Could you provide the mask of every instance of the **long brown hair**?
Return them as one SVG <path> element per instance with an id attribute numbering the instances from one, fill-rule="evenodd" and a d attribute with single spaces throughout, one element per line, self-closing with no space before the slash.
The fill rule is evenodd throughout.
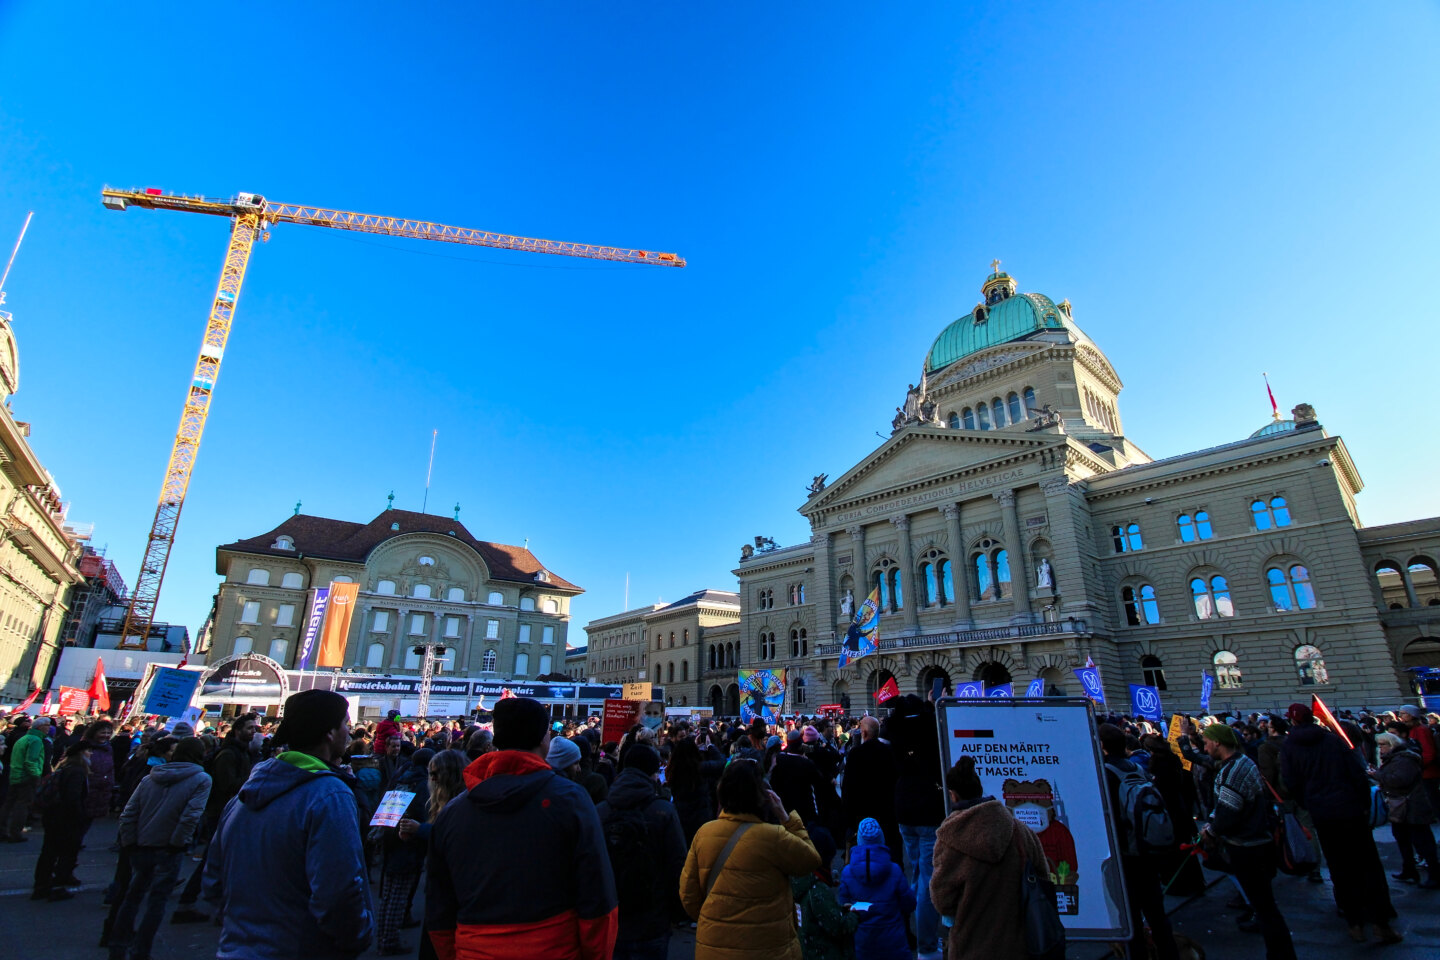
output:
<path id="1" fill-rule="evenodd" d="M 429 821 L 433 823 L 439 813 L 449 801 L 466 790 L 462 774 L 467 759 L 461 752 L 454 750 L 444 750 L 436 753 L 429 764 L 428 770 L 430 777 L 430 795 L 428 807 Z"/>

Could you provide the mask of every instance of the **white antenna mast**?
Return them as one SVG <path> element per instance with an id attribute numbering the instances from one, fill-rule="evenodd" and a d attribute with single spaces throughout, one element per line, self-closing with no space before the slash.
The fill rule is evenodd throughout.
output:
<path id="1" fill-rule="evenodd" d="M 422 513 L 426 513 L 426 507 L 428 504 L 428 493 L 430 488 L 435 448 L 438 435 L 438 429 L 432 429 L 432 442 L 427 469 L 427 477 L 424 496 L 422 500 Z"/>
<path id="2" fill-rule="evenodd" d="M 8 277 L 19 249 L 33 217 L 33 210 L 27 214 L 26 219 L 6 266 L 3 275 L 0 275 L 0 305 L 4 304 L 4 284 Z"/>

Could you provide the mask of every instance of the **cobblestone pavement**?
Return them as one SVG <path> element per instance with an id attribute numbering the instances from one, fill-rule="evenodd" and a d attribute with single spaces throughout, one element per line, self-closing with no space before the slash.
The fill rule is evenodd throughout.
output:
<path id="1" fill-rule="evenodd" d="M 101 960 L 106 956 L 97 944 L 106 909 L 102 901 L 116 858 L 110 848 L 115 832 L 114 819 L 97 823 L 90 832 L 76 873 L 83 885 L 74 900 L 53 903 L 29 901 L 33 870 L 41 838 L 38 824 L 26 844 L 0 845 L 0 957 L 12 960 Z M 1381 955 L 1392 960 L 1431 960 L 1440 955 L 1440 893 L 1392 883 L 1392 896 L 1400 917 L 1397 926 L 1407 937 L 1403 944 L 1382 949 L 1373 942 L 1357 945 L 1348 940 L 1345 924 L 1336 914 L 1329 884 L 1317 885 L 1298 878 L 1277 877 L 1277 896 L 1294 935 L 1298 955 L 1303 958 L 1357 958 Z M 1234 895 L 1233 885 L 1219 874 L 1205 896 L 1189 901 L 1169 900 L 1176 932 L 1197 941 L 1212 960 L 1262 960 L 1264 953 L 1261 937 L 1239 932 L 1224 903 Z M 209 924 L 174 926 L 167 922 L 160 929 L 153 951 L 154 960 L 200 960 L 213 957 L 219 931 Z M 679 929 L 672 940 L 670 960 L 690 960 L 693 956 L 693 931 Z M 1072 944 L 1068 955 L 1076 960 L 1094 960 L 1111 955 L 1105 944 Z M 1388 871 L 1398 870 L 1397 850 L 1386 827 L 1375 833 Z M 406 931 L 406 940 L 413 948 L 418 931 Z M 181 872 L 186 877 L 195 864 L 190 861 Z"/>

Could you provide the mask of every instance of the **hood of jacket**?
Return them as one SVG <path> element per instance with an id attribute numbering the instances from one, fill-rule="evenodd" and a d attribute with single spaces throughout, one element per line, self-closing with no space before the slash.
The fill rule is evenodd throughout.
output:
<path id="1" fill-rule="evenodd" d="M 642 808 L 658 795 L 655 780 L 642 772 L 633 768 L 627 768 L 620 772 L 611 785 L 606 799 L 612 808 L 623 810 Z"/>
<path id="2" fill-rule="evenodd" d="M 851 849 L 849 864 L 861 877 L 866 882 L 870 882 L 884 873 L 884 866 L 892 861 L 889 850 L 884 844 L 860 844 Z"/>
<path id="3" fill-rule="evenodd" d="M 238 794 L 240 802 L 255 810 L 260 810 L 281 796 L 303 785 L 322 777 L 338 777 L 337 773 L 322 761 L 312 756 L 296 751 L 287 751 L 256 765 Z"/>
<path id="4" fill-rule="evenodd" d="M 469 801 L 488 811 L 500 813 L 512 812 L 525 806 L 555 775 L 546 760 L 530 752 L 511 750 L 502 750 L 485 754 L 464 769 L 463 778 L 469 790 L 467 794 Z"/>
<path id="5" fill-rule="evenodd" d="M 156 767 L 150 774 L 150 779 L 162 785 L 169 786 L 204 772 L 202 767 L 198 764 L 189 762 L 166 762 Z"/>
<path id="6" fill-rule="evenodd" d="M 989 796 L 974 804 L 949 816 L 937 830 L 937 842 L 943 842 L 969 857 L 988 863 L 999 863 L 1011 847 L 1015 820 L 1006 806 Z"/>
<path id="7" fill-rule="evenodd" d="M 1296 724 L 1287 736 L 1287 740 L 1299 746 L 1310 747 L 1322 742 L 1327 736 L 1331 735 L 1327 729 L 1317 722 L 1306 724 Z"/>

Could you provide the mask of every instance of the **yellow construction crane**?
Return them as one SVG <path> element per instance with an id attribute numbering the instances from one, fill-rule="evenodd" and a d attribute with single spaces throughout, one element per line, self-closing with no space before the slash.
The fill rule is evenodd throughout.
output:
<path id="1" fill-rule="evenodd" d="M 149 538 L 124 622 L 119 648 L 143 648 L 147 639 L 229 335 L 250 254 L 257 237 L 267 239 L 270 225 L 292 223 L 400 237 L 595 259 L 683 268 L 687 262 L 676 254 L 628 248 L 536 239 L 416 220 L 371 215 L 310 206 L 270 202 L 259 194 L 239 193 L 232 200 L 169 194 L 156 189 L 122 190 L 104 188 L 101 201 L 109 209 L 122 211 L 131 206 L 231 217 L 231 237 L 164 478 Z"/>

